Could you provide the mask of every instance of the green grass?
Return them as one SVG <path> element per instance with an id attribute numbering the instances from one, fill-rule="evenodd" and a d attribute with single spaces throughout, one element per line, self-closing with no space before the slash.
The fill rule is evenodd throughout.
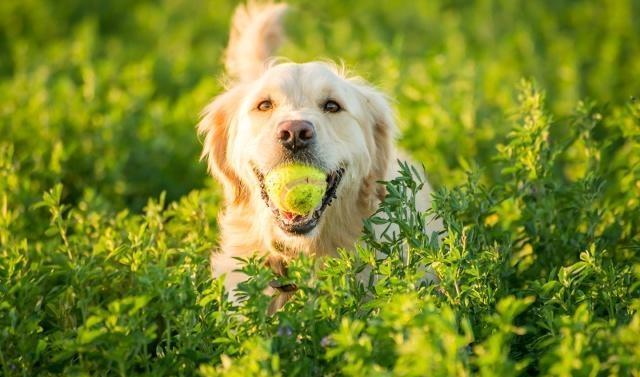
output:
<path id="1" fill-rule="evenodd" d="M 288 277 L 300 287 L 293 300 L 272 318 L 265 314 L 269 299 L 260 293 L 273 276 L 254 258 L 244 268 L 253 277 L 241 287 L 248 301 L 237 308 L 226 301 L 220 281 L 211 279 L 207 259 L 216 239 L 220 191 L 198 160 L 201 145 L 194 130 L 199 110 L 222 89 L 217 79 L 233 3 L 186 0 L 82 1 L 8 0 L 0 5 L 0 375 L 166 375 L 293 376 L 320 375 L 383 376 L 640 375 L 640 103 L 634 97 L 640 95 L 640 4 L 636 1 L 475 1 L 384 2 L 295 1 L 297 12 L 286 21 L 290 37 L 281 54 L 300 61 L 327 57 L 340 59 L 395 98 L 401 131 L 399 143 L 423 163 L 435 188 L 433 212 L 444 220 L 448 231 L 442 239 L 418 231 L 427 217 L 413 210 L 412 198 L 420 184 L 409 169 L 398 166 L 402 176 L 387 184 L 390 194 L 378 213 L 365 224 L 364 246 L 327 262 L 325 270 L 313 270 L 313 261 L 303 257 L 291 266 Z M 417 286 L 421 263 L 430 263 L 441 282 L 430 286 Z M 380 222 L 396 223 L 401 231 L 376 241 L 368 229 Z M 368 265 L 381 279 L 361 285 L 355 275 Z M 405 264 L 397 254 L 408 245 L 411 257 Z M 389 255 L 385 260 L 375 260 L 375 250 Z"/>

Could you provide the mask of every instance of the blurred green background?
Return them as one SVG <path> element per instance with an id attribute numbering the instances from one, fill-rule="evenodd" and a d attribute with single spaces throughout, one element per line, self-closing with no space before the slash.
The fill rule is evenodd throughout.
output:
<path id="1" fill-rule="evenodd" d="M 12 143 L 21 170 L 29 179 L 23 182 L 36 197 L 55 182 L 63 183 L 72 202 L 89 189 L 115 207 L 139 210 L 148 198 L 166 190 L 169 199 L 176 199 L 193 189 L 209 185 L 203 164 L 198 163 L 200 143 L 193 128 L 204 105 L 220 91 L 221 55 L 226 42 L 230 17 L 237 2 L 189 0 L 144 1 L 139 0 L 81 1 L 6 0 L 0 3 L 0 141 Z M 497 143 L 503 140 L 515 105 L 515 89 L 521 78 L 532 79 L 547 92 L 548 106 L 557 119 L 569 116 L 579 100 L 594 99 L 601 103 L 622 103 L 637 95 L 640 84 L 639 1 L 582 1 L 441 0 L 420 2 L 322 1 L 293 1 L 294 10 L 287 20 L 289 39 L 280 53 L 297 61 L 325 58 L 339 60 L 395 98 L 401 130 L 400 143 L 424 163 L 435 186 L 461 182 L 464 161 L 473 161 L 485 168 L 488 181 L 497 174 L 487 167 Z"/>

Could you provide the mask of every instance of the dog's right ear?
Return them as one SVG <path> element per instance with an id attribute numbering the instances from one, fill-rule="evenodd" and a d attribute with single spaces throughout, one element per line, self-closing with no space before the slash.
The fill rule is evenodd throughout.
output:
<path id="1" fill-rule="evenodd" d="M 234 119 L 244 91 L 242 87 L 238 86 L 218 96 L 203 110 L 200 121 L 197 127 L 199 134 L 204 135 L 203 151 L 200 159 L 207 159 L 208 167 L 211 174 L 223 185 L 225 196 L 225 200 L 229 203 L 238 203 L 247 199 L 247 191 L 240 179 L 229 164 L 227 153 L 227 149 L 229 141 L 229 129 Z"/>

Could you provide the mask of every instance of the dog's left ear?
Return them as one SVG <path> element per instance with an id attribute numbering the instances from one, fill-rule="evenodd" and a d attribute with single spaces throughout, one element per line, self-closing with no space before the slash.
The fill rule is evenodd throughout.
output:
<path id="1" fill-rule="evenodd" d="M 367 181 L 374 183 L 379 181 L 386 180 L 388 176 L 388 171 L 392 162 L 392 150 L 396 128 L 393 109 L 391 107 L 388 99 L 384 94 L 367 84 L 360 83 L 355 86 L 363 98 L 364 104 L 369 121 L 373 128 L 373 137 L 375 150 L 371 153 L 373 159 L 372 164 L 372 168 L 368 177 Z M 376 185 L 376 195 L 381 201 L 386 194 L 383 185 Z"/>
<path id="2" fill-rule="evenodd" d="M 218 96 L 203 110 L 201 119 L 198 125 L 198 132 L 204 136 L 202 159 L 207 159 L 209 169 L 213 176 L 222 184 L 225 194 L 225 198 L 228 203 L 237 203 L 245 200 L 247 196 L 247 192 L 241 180 L 229 164 L 227 156 L 227 148 L 229 141 L 230 129 L 242 97 L 244 91 L 242 87 L 238 86 Z"/>

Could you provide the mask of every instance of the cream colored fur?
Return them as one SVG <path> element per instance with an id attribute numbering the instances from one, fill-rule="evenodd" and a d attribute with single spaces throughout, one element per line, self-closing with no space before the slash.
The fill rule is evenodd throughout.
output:
<path id="1" fill-rule="evenodd" d="M 235 257 L 246 258 L 256 253 L 266 256 L 267 262 L 276 273 L 283 273 L 289 260 L 302 253 L 319 256 L 335 256 L 338 248 L 352 248 L 361 235 L 363 220 L 374 212 L 385 193 L 378 181 L 390 179 L 398 155 L 393 142 L 395 127 L 393 112 L 386 97 L 361 79 L 348 76 L 344 70 L 325 62 L 291 63 L 269 63 L 272 54 L 283 39 L 281 20 L 286 8 L 284 4 L 250 2 L 237 8 L 233 19 L 225 65 L 231 80 L 229 87 L 205 108 L 197 130 L 204 136 L 203 158 L 207 159 L 209 169 L 224 188 L 225 206 L 219 217 L 220 231 L 219 249 L 210 257 L 214 277 L 225 275 L 225 286 L 231 294 L 245 276 L 238 272 L 239 264 Z M 264 173 L 288 160 L 274 136 L 276 126 L 280 121 L 301 119 L 314 123 L 317 138 L 316 161 L 320 168 L 328 172 L 345 166 L 345 174 L 333 203 L 324 213 L 315 229 L 304 235 L 289 234 L 278 227 L 270 210 L 260 196 L 259 182 L 254 172 L 254 167 Z M 325 113 L 320 105 L 328 98 L 337 100 L 345 110 L 339 113 Z M 273 109 L 267 113 L 255 110 L 263 99 L 273 100 Z M 429 190 L 425 190 L 421 205 L 425 210 L 429 205 Z"/>

